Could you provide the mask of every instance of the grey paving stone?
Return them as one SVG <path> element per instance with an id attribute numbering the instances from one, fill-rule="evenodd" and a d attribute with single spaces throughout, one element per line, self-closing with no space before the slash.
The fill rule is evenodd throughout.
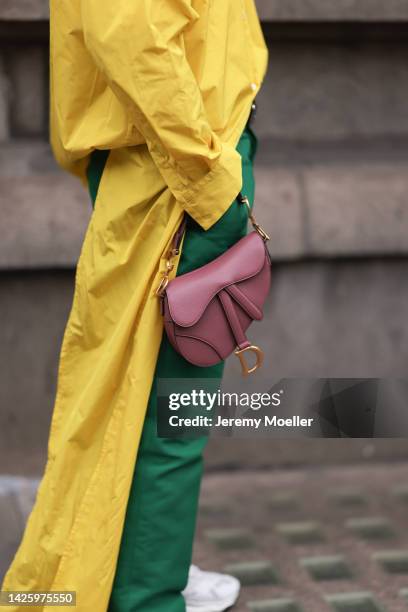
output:
<path id="1" fill-rule="evenodd" d="M 248 530 L 237 528 L 214 528 L 206 531 L 205 534 L 208 539 L 219 547 L 223 549 L 247 548 L 254 545 L 254 539 L 252 535 Z"/>
<path id="2" fill-rule="evenodd" d="M 353 575 L 351 569 L 343 556 L 339 555 L 334 555 L 332 556 L 322 556 L 303 558 L 299 562 L 309 573 L 314 580 L 326 580 L 347 579 L 352 578 Z"/>
<path id="3" fill-rule="evenodd" d="M 408 550 L 397 550 L 393 551 L 381 551 L 373 554 L 373 559 L 379 563 L 388 573 L 395 574 L 404 574 L 408 573 Z"/>
<path id="4" fill-rule="evenodd" d="M 385 552 L 392 553 L 392 570 L 400 572 L 408 563 L 408 548 L 405 536 L 408 524 L 408 514 L 399 500 L 390 493 L 398 484 L 407 483 L 407 460 L 399 462 L 365 464 L 344 467 L 334 466 L 323 469 L 299 470 L 251 470 L 243 474 L 227 472 L 208 474 L 203 484 L 203 501 L 207 502 L 229 498 L 234 500 L 234 522 L 212 518 L 200 517 L 195 555 L 195 562 L 204 568 L 220 568 L 228 572 L 231 567 L 223 568 L 224 564 L 260 560 L 271 562 L 279 583 L 258 583 L 250 573 L 249 586 L 243 586 L 241 596 L 233 612 L 286 612 L 285 608 L 295 602 L 302 612 L 383 612 L 402 612 L 408 609 L 408 573 L 390 574 L 372 558 L 373 553 Z M 246 551 L 219 551 L 204 535 L 207 529 L 223 526 L 243 527 L 254 534 L 256 548 Z M 276 531 L 276 525 L 308 522 L 313 520 L 321 526 L 325 539 L 323 544 L 300 549 L 288 544 Z M 346 519 L 384 518 L 389 520 L 397 533 L 398 540 L 362 540 L 345 528 Z M 337 489 L 336 483 L 342 483 L 340 490 L 361 493 L 370 506 L 337 506 L 337 502 L 331 503 L 327 495 Z M 295 516 L 289 511 L 272 509 L 269 504 L 270 495 L 283 492 L 296 494 L 300 507 Z M 307 559 L 317 579 L 312 578 L 309 569 L 297 563 L 301 559 Z"/>
<path id="5" fill-rule="evenodd" d="M 321 542 L 325 539 L 321 526 L 317 521 L 303 521 L 299 522 L 278 523 L 276 527 L 277 532 L 286 539 L 289 543 L 296 544 L 309 544 Z"/>
<path id="6" fill-rule="evenodd" d="M 359 506 L 363 506 L 369 503 L 365 494 L 362 490 L 353 488 L 339 488 L 328 491 L 328 499 L 333 503 L 339 506 L 350 507 Z"/>
<path id="7" fill-rule="evenodd" d="M 332 607 L 337 612 L 385 612 L 384 608 L 374 599 L 371 593 L 367 592 L 358 592 L 356 593 L 343 593 L 326 596 L 325 599 Z"/>
<path id="8" fill-rule="evenodd" d="M 273 510 L 283 510 L 287 511 L 290 510 L 295 510 L 299 509 L 300 505 L 298 497 L 296 493 L 292 492 L 277 492 L 268 498 L 267 502 L 269 507 Z"/>
<path id="9" fill-rule="evenodd" d="M 243 586 L 267 584 L 276 584 L 280 582 L 279 577 L 275 569 L 269 561 L 260 560 L 258 561 L 252 561 L 228 564 L 224 567 L 224 571 L 237 577 Z"/>
<path id="10" fill-rule="evenodd" d="M 251 601 L 247 603 L 248 608 L 253 612 L 302 612 L 302 608 L 300 606 L 295 600 L 287 598 L 283 598 L 279 599 L 275 599 L 255 601 Z"/>
<path id="11" fill-rule="evenodd" d="M 224 516 L 232 511 L 229 505 L 226 501 L 217 501 L 211 502 L 208 501 L 200 503 L 199 510 L 204 516 L 212 517 Z"/>
<path id="12" fill-rule="evenodd" d="M 392 489 L 392 493 L 396 498 L 405 503 L 408 503 L 408 485 L 398 485 Z"/>
<path id="13" fill-rule="evenodd" d="M 399 592 L 399 596 L 405 600 L 408 604 L 408 588 L 401 588 Z"/>
<path id="14" fill-rule="evenodd" d="M 351 518 L 346 521 L 345 526 L 357 535 L 365 539 L 384 539 L 396 536 L 392 523 L 388 519 L 380 517 L 359 517 L 357 518 Z"/>

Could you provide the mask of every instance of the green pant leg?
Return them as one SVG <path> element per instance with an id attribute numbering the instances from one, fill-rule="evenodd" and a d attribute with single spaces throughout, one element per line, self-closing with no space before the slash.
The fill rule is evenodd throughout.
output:
<path id="1" fill-rule="evenodd" d="M 202 469 L 202 453 L 207 441 L 205 436 L 194 439 L 179 439 L 157 438 L 156 385 L 158 378 L 221 378 L 224 366 L 224 362 L 208 368 L 199 368 L 190 364 L 174 351 L 167 338 L 163 335 L 156 371 L 148 406 L 133 479 L 129 496 L 116 571 L 108 612 L 184 612 L 185 604 L 181 592 L 186 583 L 191 558 Z M 235 200 L 223 217 L 206 233 L 190 219 L 187 230 L 177 274 L 181 274 L 200 266 L 222 253 L 246 232 L 246 213 L 243 206 Z M 243 192 L 247 194 L 252 202 L 254 185 L 252 173 L 252 163 L 256 145 L 253 134 L 245 130 L 237 147 L 243 157 Z M 91 196 L 95 199 L 103 156 L 99 156 L 90 166 L 89 177 Z"/>

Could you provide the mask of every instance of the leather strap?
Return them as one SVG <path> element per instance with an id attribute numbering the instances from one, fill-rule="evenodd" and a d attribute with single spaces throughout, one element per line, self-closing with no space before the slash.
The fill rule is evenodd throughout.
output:
<path id="1" fill-rule="evenodd" d="M 186 228 L 187 220 L 186 214 L 183 214 L 183 217 L 181 222 L 173 238 L 172 248 L 177 250 L 178 251 L 181 244 L 184 232 Z"/>
<path id="2" fill-rule="evenodd" d="M 178 251 L 180 247 L 184 233 L 186 228 L 187 220 L 187 215 L 183 214 L 182 220 L 179 226 L 174 235 L 172 243 L 172 249 Z M 241 192 L 239 192 L 236 198 L 241 204 L 245 204 L 245 199 Z"/>
<path id="3" fill-rule="evenodd" d="M 241 350 L 249 347 L 251 344 L 248 340 L 240 322 L 235 308 L 232 299 L 228 293 L 223 288 L 218 295 L 221 301 L 222 305 L 238 348 Z"/>
<path id="4" fill-rule="evenodd" d="M 234 285 L 227 286 L 225 289 L 232 297 L 243 309 L 252 319 L 256 320 L 260 320 L 263 318 L 263 314 L 261 310 L 244 294 L 238 286 L 233 284 Z"/>

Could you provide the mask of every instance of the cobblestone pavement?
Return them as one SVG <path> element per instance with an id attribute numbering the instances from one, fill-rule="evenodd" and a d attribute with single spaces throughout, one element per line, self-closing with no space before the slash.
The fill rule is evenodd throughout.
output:
<path id="1" fill-rule="evenodd" d="M 311 469 L 301 471 L 243 472 L 210 475 L 203 481 L 197 539 L 194 560 L 205 569 L 215 569 L 235 573 L 245 584 L 234 612 L 324 612 L 400 612 L 408 610 L 408 464 L 341 468 Z"/>
<path id="2" fill-rule="evenodd" d="M 201 568 L 232 572 L 242 580 L 243 588 L 234 612 L 400 612 L 408 611 L 408 464 L 382 464 L 376 465 L 321 469 L 209 473 L 203 481 L 194 560 Z M 0 553 L 0 573 L 2 577 L 16 547 L 34 498 L 38 481 L 0 476 L 0 526 L 2 535 Z"/>

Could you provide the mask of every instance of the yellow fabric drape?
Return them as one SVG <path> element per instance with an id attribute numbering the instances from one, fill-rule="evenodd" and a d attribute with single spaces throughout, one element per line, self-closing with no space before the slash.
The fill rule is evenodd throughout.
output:
<path id="1" fill-rule="evenodd" d="M 93 148 L 111 149 L 77 264 L 73 301 L 61 348 L 55 404 L 51 422 L 45 471 L 19 547 L 3 581 L 2 590 L 44 591 L 76 590 L 78 612 L 105 612 L 111 591 L 131 481 L 162 332 L 162 321 L 154 291 L 164 267 L 164 255 L 185 209 L 205 230 L 218 220 L 242 187 L 241 160 L 235 148 L 246 122 L 252 102 L 265 76 L 268 55 L 253 0 L 68 0 L 51 0 L 51 61 L 50 120 L 52 149 L 59 164 L 86 184 L 86 168 Z M 52 609 L 49 603 L 31 607 L 36 611 Z M 7 609 L 22 612 L 25 607 L 17 604 Z"/>

